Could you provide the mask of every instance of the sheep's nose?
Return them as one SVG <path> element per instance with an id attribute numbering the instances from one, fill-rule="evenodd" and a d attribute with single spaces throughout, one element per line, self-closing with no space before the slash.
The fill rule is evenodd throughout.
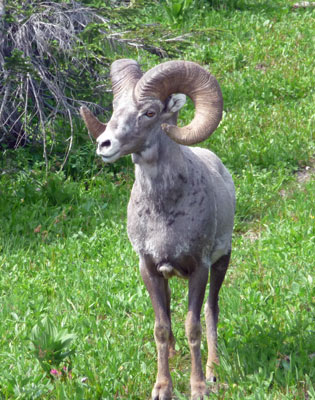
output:
<path id="1" fill-rule="evenodd" d="M 111 146 L 111 142 L 110 140 L 106 140 L 102 142 L 101 142 L 99 146 L 101 147 L 99 148 L 104 148 L 102 147 L 109 148 Z"/>

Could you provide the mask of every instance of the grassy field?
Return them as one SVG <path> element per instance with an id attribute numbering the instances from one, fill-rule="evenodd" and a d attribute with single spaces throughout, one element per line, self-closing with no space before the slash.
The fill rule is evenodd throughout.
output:
<path id="1" fill-rule="evenodd" d="M 211 2 L 196 2 L 200 7 L 183 16 L 173 32 L 182 35 L 197 27 L 206 32 L 191 39 L 180 57 L 207 65 L 220 82 L 225 100 L 223 121 L 215 134 L 202 145 L 215 151 L 232 172 L 237 188 L 237 212 L 231 265 L 220 296 L 219 350 L 222 362 L 218 369 L 219 382 L 213 386 L 210 399 L 315 399 L 315 317 L 314 228 L 315 224 L 314 149 L 315 113 L 314 12 L 310 9 L 293 10 L 291 1 L 226 1 L 221 8 L 209 6 Z M 151 304 L 138 271 L 138 260 L 129 243 L 126 232 L 126 207 L 133 180 L 133 168 L 129 157 L 112 166 L 105 166 L 95 159 L 94 145 L 87 143 L 75 149 L 66 171 L 45 173 L 42 161 L 24 149 L 0 155 L 0 207 L 0 399 L 148 399 L 155 379 L 156 361 Z M 187 305 L 187 282 L 176 279 L 170 281 L 173 294 L 173 322 L 178 354 L 170 361 L 176 400 L 187 399 L 189 394 L 190 357 L 184 330 L 184 321 Z M 156 3 L 149 6 L 145 23 L 171 24 L 163 8 Z M 157 57 L 139 53 L 139 60 L 146 68 L 160 62 Z M 181 116 L 185 122 L 193 115 L 192 107 L 188 105 Z M 206 361 L 206 342 L 204 337 L 202 352 Z"/>

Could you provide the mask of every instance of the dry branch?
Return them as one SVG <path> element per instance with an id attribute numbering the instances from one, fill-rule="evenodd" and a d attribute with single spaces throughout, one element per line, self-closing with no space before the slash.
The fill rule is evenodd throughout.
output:
<path id="1" fill-rule="evenodd" d="M 73 125 L 72 116 L 76 114 L 79 105 L 76 99 L 77 87 L 85 74 L 92 76 L 96 74 L 90 64 L 88 53 L 85 58 L 82 53 L 85 46 L 78 36 L 90 22 L 108 25 L 109 21 L 96 13 L 93 9 L 83 6 L 76 2 L 66 3 L 60 3 L 48 1 L 39 3 L 34 0 L 23 0 L 23 11 L 16 12 L 12 8 L 6 7 L 7 18 L 1 18 L 4 14 L 4 2 L 0 0 L 0 66 L 0 142 L 13 147 L 30 142 L 38 141 L 42 143 L 44 150 L 44 157 L 47 163 L 47 150 L 46 129 L 60 114 L 69 122 L 71 133 L 65 158 L 67 160 L 73 139 Z M 95 81 L 103 79 L 97 75 Z M 79 44 L 81 55 L 77 50 Z"/>

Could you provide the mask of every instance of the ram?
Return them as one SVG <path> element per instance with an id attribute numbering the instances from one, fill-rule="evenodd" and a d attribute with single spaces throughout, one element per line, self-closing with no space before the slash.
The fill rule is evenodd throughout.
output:
<path id="1" fill-rule="evenodd" d="M 128 206 L 127 230 L 129 238 L 140 259 L 140 272 L 151 299 L 155 315 L 154 335 L 157 347 L 158 369 L 156 381 L 152 393 L 152 400 L 166 400 L 172 398 L 172 384 L 168 359 L 175 351 L 175 340 L 171 326 L 170 300 L 171 296 L 168 280 L 175 275 L 189 280 L 188 311 L 185 325 L 191 356 L 191 399 L 204 399 L 208 392 L 206 380 L 214 380 L 214 366 L 218 363 L 217 346 L 218 296 L 230 259 L 235 202 L 235 191 L 231 176 L 218 157 L 207 149 L 187 146 L 202 142 L 217 128 L 222 116 L 223 103 L 221 91 L 217 80 L 208 72 L 196 63 L 185 61 L 171 61 L 160 64 L 143 74 L 137 62 L 126 59 L 114 61 L 111 68 L 111 76 L 113 92 L 113 114 L 107 125 L 99 121 L 85 106 L 80 111 L 89 131 L 97 140 L 97 153 L 106 162 L 112 162 L 129 153 L 135 166 L 135 179 Z M 201 338 L 200 315 L 210 270 L 210 291 L 205 306 L 206 329 L 208 349 L 208 355 L 205 378 L 202 367 L 200 346 Z M 195 106 L 195 114 L 191 124 L 181 128 L 177 126 L 178 111 L 186 101 L 186 95 L 191 98 Z"/>

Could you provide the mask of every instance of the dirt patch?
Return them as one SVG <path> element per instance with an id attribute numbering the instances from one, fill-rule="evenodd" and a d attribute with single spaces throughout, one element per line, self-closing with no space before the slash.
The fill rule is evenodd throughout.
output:
<path id="1" fill-rule="evenodd" d="M 310 181 L 315 173 L 315 158 L 314 158 L 309 161 L 309 165 L 306 166 L 297 171 L 296 176 L 297 174 L 297 181 L 300 183 L 304 183 Z"/>
<path id="2" fill-rule="evenodd" d="M 304 2 L 300 2 L 293 4 L 292 8 L 293 7 L 295 9 L 300 8 L 304 8 L 315 7 L 315 2 L 302 1 Z"/>
<path id="3" fill-rule="evenodd" d="M 308 165 L 302 167 L 294 173 L 295 174 L 297 183 L 301 184 L 300 189 L 302 188 L 303 184 L 304 184 L 314 179 L 315 171 L 315 158 L 311 158 L 308 163 Z M 281 189 L 279 192 L 281 197 L 286 197 L 291 194 L 296 190 L 296 186 L 294 189 L 291 185 L 290 187 L 285 189 Z"/>
<path id="4" fill-rule="evenodd" d="M 243 235 L 244 238 L 248 240 L 252 243 L 253 243 L 257 240 L 260 239 L 260 231 L 258 231 L 250 229 Z"/>

